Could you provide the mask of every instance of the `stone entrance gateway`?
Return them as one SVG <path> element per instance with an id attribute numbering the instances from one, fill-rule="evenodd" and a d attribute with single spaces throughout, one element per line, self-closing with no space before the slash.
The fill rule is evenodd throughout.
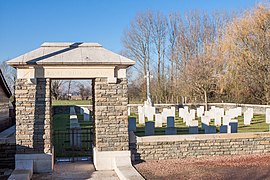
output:
<path id="1" fill-rule="evenodd" d="M 33 162 L 34 172 L 52 172 L 54 160 L 53 158 L 52 131 L 51 104 L 50 85 L 52 79 L 92 79 L 93 95 L 94 127 L 94 137 L 93 144 L 94 164 L 97 170 L 105 170 L 114 169 L 115 159 L 127 161 L 130 161 L 130 157 L 128 133 L 128 120 L 127 107 L 128 101 L 126 72 L 126 68 L 136 63 L 129 59 L 114 53 L 104 48 L 100 45 L 96 43 L 43 43 L 41 47 L 9 61 L 7 63 L 17 69 L 17 77 L 15 94 L 16 100 L 16 142 L 17 146 L 16 159 L 16 163 L 24 163 Z"/>

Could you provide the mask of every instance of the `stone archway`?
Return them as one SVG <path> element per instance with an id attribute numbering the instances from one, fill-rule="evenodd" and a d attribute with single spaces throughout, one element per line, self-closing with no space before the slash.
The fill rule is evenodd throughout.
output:
<path id="1" fill-rule="evenodd" d="M 105 49 L 100 45 L 96 43 L 43 43 L 41 47 L 9 61 L 7 63 L 17 69 L 17 76 L 15 96 L 16 98 L 16 142 L 17 146 L 16 161 L 24 162 L 32 161 L 34 165 L 34 172 L 51 172 L 53 169 L 53 151 L 52 140 L 51 117 L 51 104 L 50 87 L 51 79 L 61 79 L 65 78 L 72 79 L 93 79 L 94 138 L 94 163 L 97 170 L 105 170 L 114 169 L 115 159 L 120 157 L 130 160 L 130 156 L 128 136 L 128 121 L 127 106 L 128 100 L 127 89 L 126 68 L 136 63 L 131 60 Z"/>

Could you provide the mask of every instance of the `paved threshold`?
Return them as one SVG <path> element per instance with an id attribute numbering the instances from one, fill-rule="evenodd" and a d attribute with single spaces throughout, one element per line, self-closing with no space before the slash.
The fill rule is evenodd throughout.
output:
<path id="1" fill-rule="evenodd" d="M 84 161 L 82 162 L 73 162 L 75 163 L 67 162 L 59 163 L 55 164 L 53 173 L 39 174 L 34 174 L 32 178 L 34 180 L 65 180 L 84 180 L 88 179 L 99 180 L 117 180 L 119 179 L 117 175 L 114 171 L 95 171 L 95 169 L 93 163 L 88 161 Z"/>

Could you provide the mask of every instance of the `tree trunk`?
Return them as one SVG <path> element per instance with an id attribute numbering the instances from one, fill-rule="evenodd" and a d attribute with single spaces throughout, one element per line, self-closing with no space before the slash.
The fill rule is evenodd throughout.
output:
<path id="1" fill-rule="evenodd" d="M 208 91 L 204 90 L 204 94 L 205 106 L 205 111 L 209 110 L 208 109 L 208 101 L 207 92 Z"/>

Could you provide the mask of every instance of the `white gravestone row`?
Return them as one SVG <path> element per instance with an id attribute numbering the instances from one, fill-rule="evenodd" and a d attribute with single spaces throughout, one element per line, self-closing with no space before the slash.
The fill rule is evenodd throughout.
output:
<path id="1" fill-rule="evenodd" d="M 167 124 L 167 127 L 165 131 L 166 134 L 176 134 L 175 121 L 175 107 L 168 108 L 164 108 L 162 112 L 163 113 L 155 113 L 156 111 L 155 107 L 152 107 L 146 104 L 143 106 L 138 106 L 138 112 L 139 124 L 145 124 L 145 135 L 154 135 L 154 131 L 155 127 L 162 127 L 162 123 Z M 134 124 L 133 124 L 129 126 L 130 131 L 132 128 L 134 131 Z M 148 121 L 149 122 L 145 122 L 145 117 L 147 117 Z M 130 123 L 134 123 L 134 121 L 135 120 L 128 120 L 133 122 Z M 155 117 L 155 121 L 153 121 L 154 119 L 154 115 Z"/>
<path id="2" fill-rule="evenodd" d="M 145 116 L 148 120 L 149 121 L 153 121 L 154 119 L 155 111 L 156 111 L 155 107 L 150 106 L 146 104 L 143 106 L 138 106 L 139 123 L 140 124 L 145 124 Z"/>
<path id="3" fill-rule="evenodd" d="M 167 117 L 175 117 L 175 107 L 170 107 L 172 108 L 163 108 L 163 110 L 161 114 L 162 114 L 162 123 L 167 123 Z"/>
<path id="4" fill-rule="evenodd" d="M 202 117 L 204 114 L 204 106 L 201 106 L 195 110 L 197 110 L 197 117 Z"/>
<path id="5" fill-rule="evenodd" d="M 205 131 L 205 133 L 216 133 L 216 126 L 220 126 L 220 133 L 237 133 L 238 125 L 238 119 L 233 119 L 242 115 L 242 108 L 240 107 L 230 109 L 226 111 L 222 108 L 216 107 L 212 105 L 209 111 L 204 111 L 204 106 L 200 106 L 197 110 L 191 109 L 190 112 L 186 105 L 184 108 L 179 108 L 179 115 L 183 120 L 189 128 L 189 133 L 194 134 L 198 133 L 198 122 L 199 121 L 195 120 L 196 116 L 196 111 L 197 113 L 197 117 L 201 117 L 202 127 Z M 141 124 L 145 124 L 145 131 L 146 135 L 154 135 L 154 127 L 162 127 L 162 123 L 167 124 L 167 127 L 165 131 L 166 134 L 176 134 L 177 132 L 175 125 L 175 107 L 169 108 L 164 108 L 162 114 L 155 114 L 155 107 L 145 106 L 146 107 L 138 106 L 139 122 Z M 249 108 L 244 114 L 245 125 L 249 125 L 253 115 L 253 109 Z M 267 121 L 270 125 L 270 108 L 266 112 Z M 209 125 L 211 119 L 214 119 L 214 126 Z M 145 119 L 145 115 L 149 121 L 146 126 Z M 153 120 L 153 116 L 155 116 L 155 123 Z"/>
<path id="6" fill-rule="evenodd" d="M 183 107 L 185 108 L 179 108 L 179 117 L 181 117 L 186 124 L 189 128 L 189 133 L 192 134 L 197 134 L 198 132 L 198 121 L 195 120 L 196 114 L 196 110 L 192 109 L 189 111 L 187 106 Z M 201 117 L 203 113 L 203 111 L 202 113 L 203 107 L 202 105 L 202 107 L 198 108 L 200 112 Z"/>

